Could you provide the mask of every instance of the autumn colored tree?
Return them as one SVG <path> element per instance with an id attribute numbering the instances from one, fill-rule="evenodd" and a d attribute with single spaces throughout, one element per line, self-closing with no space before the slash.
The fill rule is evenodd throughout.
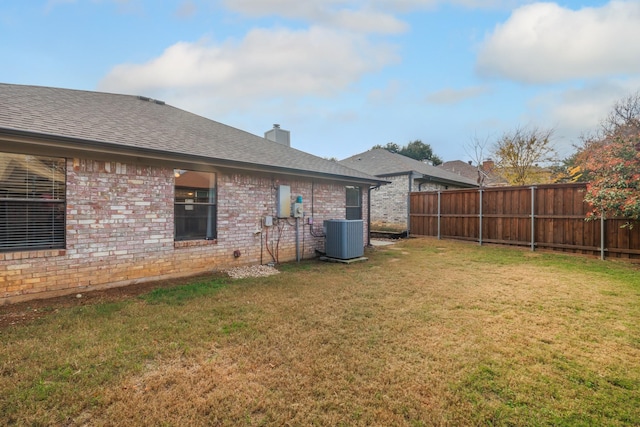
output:
<path id="1" fill-rule="evenodd" d="M 588 182 L 585 200 L 590 203 L 591 209 L 587 214 L 588 219 L 612 217 L 621 217 L 629 220 L 627 226 L 633 226 L 633 222 L 640 220 L 640 91 L 616 102 L 607 117 L 601 122 L 600 129 L 593 135 L 583 138 L 583 146 L 579 148 L 575 158 L 582 174 Z"/>
<path id="2" fill-rule="evenodd" d="M 436 166 L 442 163 L 442 159 L 435 154 L 431 146 L 422 142 L 421 140 L 415 140 L 402 147 L 397 144 L 392 142 L 388 143 L 384 146 L 376 145 L 371 149 L 384 149 L 393 153 L 397 153 L 414 159 L 422 162 L 426 162 Z"/>
<path id="3" fill-rule="evenodd" d="M 622 131 L 627 133 L 640 132 L 640 91 L 620 99 L 614 103 L 608 115 L 601 121 L 599 130 L 597 134 L 600 136 L 599 140 L 617 135 Z"/>
<path id="4" fill-rule="evenodd" d="M 578 162 L 578 153 L 574 153 L 569 156 L 561 160 L 558 164 L 551 166 L 551 170 L 553 174 L 553 183 L 564 183 L 587 182 L 587 176 L 584 172 L 582 167 Z"/>
<path id="5" fill-rule="evenodd" d="M 620 217 L 629 219 L 628 226 L 633 226 L 632 221 L 640 221 L 640 134 L 636 133 L 631 134 L 620 132 L 613 136 L 609 137 L 597 144 L 593 143 L 587 152 L 583 153 L 583 167 L 592 180 L 587 185 L 587 192 L 584 199 L 592 206 L 586 218 L 591 219 L 606 217 Z"/>
<path id="6" fill-rule="evenodd" d="M 518 127 L 514 131 L 504 133 L 493 146 L 493 156 L 497 172 L 502 176 L 512 185 L 524 185 L 537 183 L 550 182 L 552 178 L 552 172 L 542 166 L 556 160 L 556 153 L 551 139 L 553 134 L 553 129 L 542 129 L 535 127 Z"/>
<path id="7" fill-rule="evenodd" d="M 582 144 L 575 147 L 577 151 L 572 157 L 572 166 L 576 167 L 580 176 L 579 181 L 590 182 L 593 178 L 591 175 L 592 172 L 586 164 L 593 156 L 595 152 L 620 137 L 625 138 L 640 134 L 640 90 L 636 93 L 623 98 L 615 102 L 607 116 L 601 121 L 599 127 L 594 131 L 586 134 L 581 137 Z"/>

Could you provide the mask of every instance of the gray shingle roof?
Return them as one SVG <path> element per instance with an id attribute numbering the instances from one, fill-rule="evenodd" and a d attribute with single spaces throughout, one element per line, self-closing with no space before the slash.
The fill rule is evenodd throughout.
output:
<path id="1" fill-rule="evenodd" d="M 440 168 L 470 179 L 477 179 L 478 171 L 477 167 L 473 166 L 466 162 L 459 160 L 452 161 L 448 161 L 443 163 L 437 166 Z"/>
<path id="2" fill-rule="evenodd" d="M 386 176 L 406 174 L 411 172 L 419 174 L 433 181 L 440 181 L 444 183 L 456 183 L 460 185 L 469 187 L 477 185 L 476 181 L 402 155 L 396 153 L 392 153 L 384 149 L 373 149 L 368 151 L 355 155 L 340 161 L 339 163 L 354 169 L 373 175 L 381 177 Z"/>
<path id="3" fill-rule="evenodd" d="M 468 164 L 470 163 L 459 160 L 452 161 L 447 161 L 437 167 L 476 181 L 478 180 L 478 167 Z M 485 176 L 484 185 L 489 186 L 495 186 L 506 185 L 507 181 L 491 170 L 483 171 Z"/>
<path id="4" fill-rule="evenodd" d="M 37 86 L 0 84 L 0 133 L 12 133 L 61 138 L 77 145 L 87 144 L 86 148 L 96 144 L 113 149 L 124 149 L 139 152 L 172 154 L 210 160 L 214 164 L 221 161 L 228 166 L 248 167 L 254 169 L 318 175 L 322 177 L 376 183 L 380 180 L 368 174 L 269 140 L 148 98 L 125 95 Z"/>

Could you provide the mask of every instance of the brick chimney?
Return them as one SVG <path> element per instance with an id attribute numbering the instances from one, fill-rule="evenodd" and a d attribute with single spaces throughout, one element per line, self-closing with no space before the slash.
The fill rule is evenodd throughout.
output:
<path id="1" fill-rule="evenodd" d="M 491 172 L 495 166 L 495 164 L 493 160 L 491 159 L 487 159 L 483 161 L 482 166 L 482 170 L 485 172 Z"/>

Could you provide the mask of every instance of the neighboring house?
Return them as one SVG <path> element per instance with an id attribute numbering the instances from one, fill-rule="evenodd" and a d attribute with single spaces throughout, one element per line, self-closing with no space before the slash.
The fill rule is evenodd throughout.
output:
<path id="1" fill-rule="evenodd" d="M 0 304 L 154 280 L 187 276 L 244 265 L 307 259 L 324 250 L 323 219 L 363 218 L 363 248 L 368 242 L 368 192 L 383 181 L 370 175 L 300 151 L 284 144 L 263 138 L 144 97 L 44 87 L 0 84 Z"/>
<path id="2" fill-rule="evenodd" d="M 471 161 L 467 162 L 458 160 L 441 163 L 438 167 L 466 178 L 474 180 L 479 185 L 486 187 L 504 186 L 508 185 L 508 181 L 496 173 L 493 160 L 485 160 L 480 167 L 473 166 Z"/>
<path id="3" fill-rule="evenodd" d="M 409 192 L 478 187 L 475 180 L 464 177 L 402 155 L 390 152 L 384 149 L 373 149 L 339 161 L 338 163 L 391 182 L 371 192 L 371 229 L 390 229 L 398 231 L 409 231 Z"/>

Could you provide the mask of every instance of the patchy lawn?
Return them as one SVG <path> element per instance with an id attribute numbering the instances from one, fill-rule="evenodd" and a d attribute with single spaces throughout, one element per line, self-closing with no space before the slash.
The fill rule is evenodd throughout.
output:
<path id="1" fill-rule="evenodd" d="M 310 261 L 280 265 L 281 275 L 235 280 L 221 276 L 202 277 L 179 284 L 172 283 L 132 290 L 72 297 L 0 308 L 0 419 L 18 425 L 230 425 L 640 425 L 640 270 L 637 265 L 568 256 L 429 239 L 411 239 L 367 252 L 370 261 L 347 265 Z"/>

